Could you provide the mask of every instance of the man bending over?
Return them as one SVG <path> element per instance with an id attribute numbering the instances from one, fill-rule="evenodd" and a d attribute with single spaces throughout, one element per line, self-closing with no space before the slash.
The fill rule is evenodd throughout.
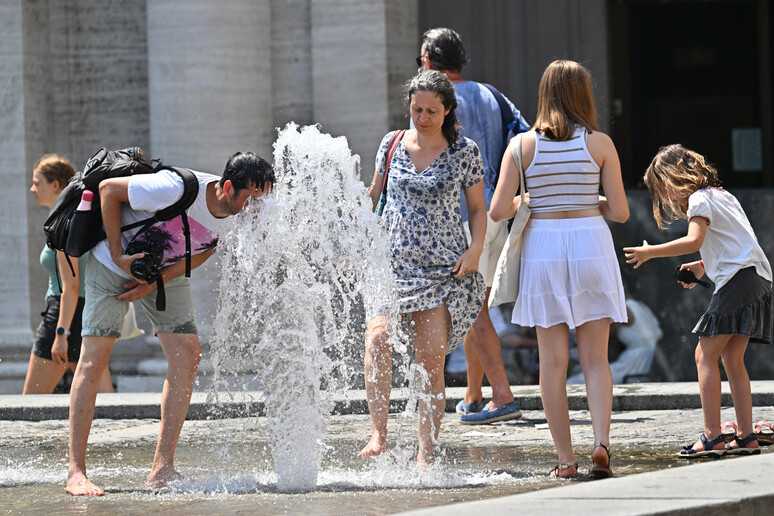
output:
<path id="1" fill-rule="evenodd" d="M 171 205 L 183 195 L 183 181 L 175 172 L 163 170 L 155 173 L 108 179 L 101 182 L 99 188 L 103 221 L 107 238 L 93 249 L 86 278 L 86 303 L 83 315 L 81 356 L 71 386 L 69 424 L 69 468 L 66 492 L 73 495 L 103 496 L 105 492 L 87 478 L 85 461 L 87 443 L 94 414 L 98 382 L 107 365 L 130 302 L 140 300 L 149 317 L 168 362 L 168 368 L 162 391 L 160 432 L 150 474 L 147 479 L 147 487 L 161 487 L 181 477 L 174 468 L 174 452 L 188 410 L 196 372 L 201 358 L 201 350 L 194 318 L 194 306 L 189 282 L 183 275 L 185 268 L 185 242 L 181 216 L 159 224 L 144 233 L 153 233 L 153 239 L 164 251 L 161 271 L 166 293 L 166 310 L 156 309 L 156 282 L 149 284 L 132 276 L 130 268 L 134 261 L 144 257 L 144 253 L 125 255 L 126 246 L 138 229 L 121 232 L 121 226 L 150 217 L 157 211 Z M 275 179 L 271 165 L 254 153 L 236 153 L 229 158 L 222 177 L 196 172 L 200 189 L 195 201 L 187 211 L 191 233 L 192 268 L 202 264 L 216 251 L 217 237 L 226 227 L 226 218 L 241 212 L 251 197 L 259 197 L 270 191 Z"/>

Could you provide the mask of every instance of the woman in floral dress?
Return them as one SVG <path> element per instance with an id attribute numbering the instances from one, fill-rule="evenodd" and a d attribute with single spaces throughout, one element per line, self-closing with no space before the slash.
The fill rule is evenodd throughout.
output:
<path id="1" fill-rule="evenodd" d="M 415 129 L 407 131 L 395 150 L 389 169 L 386 205 L 382 221 L 390 239 L 400 314 L 411 317 L 414 331 L 415 362 L 427 373 L 427 381 L 423 382 L 419 405 L 419 450 L 417 459 L 420 464 L 432 463 L 437 438 L 445 406 L 443 369 L 445 358 L 461 341 L 483 306 L 485 291 L 484 281 L 477 269 L 486 228 L 486 210 L 483 193 L 483 169 L 479 149 L 473 141 L 459 135 L 455 112 L 457 103 L 453 84 L 439 71 L 423 70 L 408 83 L 407 100 Z M 361 456 L 378 455 L 386 450 L 387 419 L 391 384 L 391 348 L 387 340 L 388 318 L 381 314 L 368 321 L 366 340 L 365 373 L 367 395 L 373 426 L 371 440 L 361 452 Z M 369 192 L 375 203 L 384 173 L 388 145 L 394 133 L 388 133 L 382 141 L 377 155 L 374 182 Z M 473 243 L 468 247 L 459 208 L 460 198 L 464 191 Z"/>

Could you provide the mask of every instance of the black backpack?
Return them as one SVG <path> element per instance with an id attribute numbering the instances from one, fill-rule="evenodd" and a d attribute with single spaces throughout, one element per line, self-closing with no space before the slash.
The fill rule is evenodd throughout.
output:
<path id="1" fill-rule="evenodd" d="M 170 206 L 155 213 L 153 217 L 139 221 L 121 228 L 121 232 L 138 227 L 143 226 L 134 238 L 158 222 L 168 221 L 179 215 L 182 219 L 186 241 L 186 276 L 190 278 L 191 254 L 190 231 L 186 211 L 193 203 L 198 195 L 199 187 L 198 179 L 192 171 L 187 169 L 163 166 L 159 160 L 150 161 L 140 147 L 131 147 L 120 150 L 109 150 L 102 148 L 88 160 L 83 170 L 73 176 L 56 200 L 44 224 L 47 245 L 54 250 L 64 252 L 74 274 L 69 256 L 80 257 L 106 238 L 102 223 L 101 207 L 99 200 L 99 183 L 104 179 L 150 173 L 162 170 L 172 170 L 180 176 L 184 184 L 184 192 L 181 198 Z M 94 192 L 90 211 L 76 211 L 85 190 Z M 158 287 L 163 287 L 159 276 Z"/>

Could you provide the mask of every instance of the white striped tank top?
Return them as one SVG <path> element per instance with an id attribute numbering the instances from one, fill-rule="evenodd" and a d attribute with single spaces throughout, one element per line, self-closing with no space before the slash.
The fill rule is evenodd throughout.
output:
<path id="1" fill-rule="evenodd" d="M 586 128 L 578 127 L 568 141 L 554 141 L 537 132 L 535 155 L 531 164 L 525 171 L 525 183 L 530 196 L 530 209 L 533 213 L 580 210 L 598 207 L 599 198 L 600 168 L 589 153 L 586 142 Z"/>

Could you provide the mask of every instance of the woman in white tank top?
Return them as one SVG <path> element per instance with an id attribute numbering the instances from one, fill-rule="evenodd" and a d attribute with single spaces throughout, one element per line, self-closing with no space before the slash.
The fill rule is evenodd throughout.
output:
<path id="1" fill-rule="evenodd" d="M 590 472 L 594 478 L 610 477 L 609 433 L 612 405 L 612 378 L 607 357 L 610 322 L 626 322 L 626 310 L 620 271 L 606 220 L 622 223 L 628 219 L 629 211 L 621 176 L 619 159 L 613 141 L 599 130 L 589 73 L 577 62 L 560 60 L 552 62 L 545 71 L 540 84 L 537 119 L 532 131 L 525 134 L 522 141 L 523 166 L 532 215 L 524 231 L 520 275 L 520 288 L 512 319 L 515 324 L 536 327 L 540 358 L 540 381 L 542 402 L 558 455 L 558 465 L 550 474 L 560 477 L 577 476 L 578 467 L 573 454 L 566 389 L 566 378 L 569 355 L 569 329 L 576 329 L 580 361 L 583 369 L 595 441 Z M 490 215 L 495 222 L 515 216 L 521 198 L 517 196 L 520 178 L 511 152 L 505 152 L 499 181 L 491 204 Z M 600 185 L 606 196 L 599 196 Z"/>

